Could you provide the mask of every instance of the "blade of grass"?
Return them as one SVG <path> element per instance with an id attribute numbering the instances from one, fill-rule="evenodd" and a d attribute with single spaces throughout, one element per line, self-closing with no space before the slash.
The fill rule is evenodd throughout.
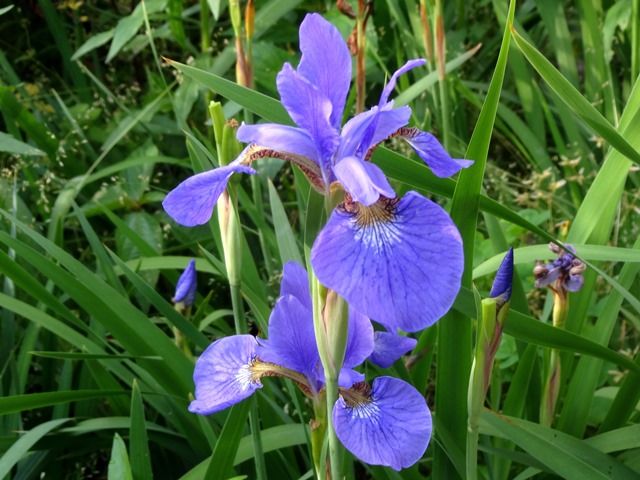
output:
<path id="1" fill-rule="evenodd" d="M 472 279 L 473 249 L 479 204 L 479 200 L 487 159 L 488 152 L 506 68 L 510 41 L 510 27 L 513 21 L 515 10 L 515 1 L 511 0 L 507 23 L 502 39 L 499 55 L 486 98 L 475 127 L 465 157 L 474 160 L 474 164 L 460 173 L 452 201 L 451 216 L 460 231 L 464 244 L 465 268 L 462 281 L 463 286 L 471 289 Z M 451 312 L 438 323 L 438 338 L 436 392 L 436 430 L 445 424 L 451 433 L 454 443 L 461 451 L 465 452 L 467 410 L 466 395 L 471 363 L 472 341 L 471 320 L 458 312 Z M 442 449 L 438 448 L 434 453 L 434 469 L 437 478 L 452 478 L 457 472 Z M 450 342 L 453 337 L 457 342 Z"/>
<path id="2" fill-rule="evenodd" d="M 138 382 L 134 379 L 131 392 L 130 427 L 129 448 L 131 463 L 132 478 L 149 479 L 153 478 L 146 426 L 143 401 Z"/>
<path id="3" fill-rule="evenodd" d="M 593 131 L 609 142 L 611 146 L 634 162 L 640 164 L 640 153 L 624 139 L 598 110 L 586 99 L 578 91 L 535 47 L 524 39 L 516 30 L 512 31 L 514 42 L 532 65 L 557 95 L 571 110 L 574 114 L 593 129 Z"/>

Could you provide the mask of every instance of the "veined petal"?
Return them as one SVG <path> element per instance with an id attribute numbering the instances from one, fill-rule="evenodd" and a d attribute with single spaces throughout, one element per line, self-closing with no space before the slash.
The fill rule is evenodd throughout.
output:
<path id="1" fill-rule="evenodd" d="M 169 192 L 162 203 L 164 209 L 170 217 L 180 225 L 191 227 L 204 224 L 211 218 L 217 200 L 224 190 L 232 174 L 237 173 L 256 174 L 255 170 L 249 166 L 231 163 L 232 164 L 194 175 L 181 182 L 178 186 Z"/>
<path id="2" fill-rule="evenodd" d="M 448 177 L 453 175 L 463 168 L 467 168 L 473 164 L 473 160 L 459 159 L 455 159 L 451 157 L 437 139 L 431 134 L 420 130 L 416 128 L 408 128 L 406 131 L 400 134 L 412 147 L 418 155 L 429 167 L 436 176 L 441 177 Z"/>
<path id="3" fill-rule="evenodd" d="M 300 128 L 272 123 L 249 125 L 242 123 L 238 129 L 236 134 L 236 138 L 243 143 L 253 143 L 271 149 L 278 151 L 306 157 L 316 162 L 319 162 L 319 156 L 314 141 L 306 131 Z"/>
<path id="4" fill-rule="evenodd" d="M 312 385 L 316 381 L 319 362 L 319 356 L 315 340 L 312 311 L 304 306 L 297 298 L 291 295 L 286 295 L 277 301 L 269 320 L 269 327 L 268 340 L 261 341 L 258 350 L 258 357 L 263 361 L 273 363 L 306 375 Z"/>
<path id="5" fill-rule="evenodd" d="M 341 132 L 340 143 L 338 151 L 338 158 L 346 157 L 355 155 L 363 158 L 371 148 L 383 141 L 403 127 L 408 123 L 411 114 L 411 110 L 407 105 L 403 107 L 383 110 L 377 107 L 374 107 L 351 118 L 344 126 Z"/>
<path id="6" fill-rule="evenodd" d="M 410 332 L 420 330 L 433 324 L 449 310 L 460 288 L 463 265 L 462 243 L 458 230 L 447 213 L 438 205 L 415 192 L 408 192 L 402 199 L 378 202 L 370 208 L 351 203 L 336 208 L 314 243 L 311 254 L 311 263 L 320 282 L 340 294 L 356 310 L 393 330 L 397 328 Z"/>
<path id="7" fill-rule="evenodd" d="M 391 377 L 378 377 L 373 382 L 370 393 L 363 387 L 354 389 L 355 395 L 342 394 L 335 403 L 333 411 L 334 428 L 339 439 L 347 449 L 363 462 L 374 465 L 388 466 L 398 471 L 414 464 L 422 457 L 429 443 L 432 430 L 431 414 L 424 398 L 413 386 L 401 380 Z"/>
<path id="8" fill-rule="evenodd" d="M 172 301 L 176 303 L 180 302 L 187 306 L 191 306 L 195 300 L 197 284 L 195 260 L 191 259 L 185 269 L 180 276 L 176 285 L 175 293 Z"/>
<path id="9" fill-rule="evenodd" d="M 317 88 L 292 68 L 287 62 L 277 76 L 277 87 L 283 104 L 292 118 L 298 126 L 306 130 L 314 141 L 317 149 L 324 162 L 332 157 L 338 142 L 338 134 L 330 121 L 332 110 L 331 101 Z"/>
<path id="10" fill-rule="evenodd" d="M 280 288 L 280 297 L 292 295 L 307 309 L 312 310 L 312 304 L 309 290 L 308 275 L 306 270 L 300 263 L 293 261 L 288 261 L 283 268 L 283 275 Z"/>
<path id="11" fill-rule="evenodd" d="M 340 126 L 346 98 L 349 90 L 351 79 L 352 62 L 349 50 L 339 31 L 319 14 L 314 13 L 306 15 L 300 27 L 299 42 L 302 56 L 298 66 L 298 72 L 310 82 L 315 85 L 322 94 L 331 101 L 332 107 L 330 122 L 336 129 Z"/>
<path id="12" fill-rule="evenodd" d="M 243 400 L 251 395 L 256 390 L 262 387 L 258 376 L 253 374 L 252 367 L 256 358 L 256 349 L 258 345 L 255 337 L 248 335 L 235 335 L 217 340 L 208 347 L 197 360 L 194 372 L 195 392 L 195 399 L 189 405 L 189 412 L 207 415 L 220 411 Z"/>
<path id="13" fill-rule="evenodd" d="M 337 179 L 351 196 L 353 200 L 367 206 L 374 204 L 381 195 L 388 198 L 394 198 L 395 194 L 385 175 L 377 165 L 354 156 L 350 156 L 342 159 L 333 167 L 333 171 Z"/>
<path id="14" fill-rule="evenodd" d="M 406 353 L 414 349 L 417 343 L 416 339 L 395 334 L 390 332 L 376 331 L 374 334 L 374 349 L 369 359 L 375 364 L 383 368 L 387 368 L 391 366 Z"/>
<path id="15" fill-rule="evenodd" d="M 346 368 L 352 368 L 361 364 L 370 356 L 374 348 L 374 332 L 370 320 L 365 316 L 359 313 L 352 308 L 349 309 L 348 332 L 344 360 L 342 365 Z"/>
<path id="16" fill-rule="evenodd" d="M 384 88 L 381 95 L 379 102 L 379 106 L 381 107 L 387 103 L 389 97 L 393 91 L 396 85 L 398 78 L 405 73 L 417 67 L 422 66 L 426 63 L 426 59 L 414 59 L 406 62 L 403 66 L 396 70 L 387 83 Z"/>

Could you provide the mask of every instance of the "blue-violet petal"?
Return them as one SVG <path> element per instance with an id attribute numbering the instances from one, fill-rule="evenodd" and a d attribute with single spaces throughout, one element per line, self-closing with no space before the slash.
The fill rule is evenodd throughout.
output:
<path id="1" fill-rule="evenodd" d="M 204 224 L 210 220 L 217 201 L 224 190 L 232 174 L 237 173 L 256 174 L 255 170 L 248 166 L 234 163 L 191 176 L 182 182 L 175 188 L 168 193 L 162 203 L 164 209 L 170 217 L 180 225 L 191 227 Z"/>
<path id="2" fill-rule="evenodd" d="M 347 400 L 342 396 L 336 401 L 333 411 L 334 428 L 339 439 L 348 450 L 361 460 L 369 464 L 388 466 L 396 470 L 408 467 L 416 463 L 423 455 L 429 443 L 432 430 L 432 421 L 430 412 L 424 398 L 413 386 L 399 379 L 384 376 L 376 378 L 373 382 L 370 394 L 359 392 L 364 398 L 363 402 Z"/>
<path id="3" fill-rule="evenodd" d="M 225 409 L 243 400 L 253 394 L 256 389 L 263 387 L 259 379 L 254 376 L 251 369 L 256 359 L 256 349 L 258 345 L 255 337 L 248 335 L 235 335 L 218 339 L 208 347 L 197 360 L 194 372 L 195 392 L 195 399 L 189 404 L 189 411 L 193 413 L 208 415 Z"/>
<path id="4" fill-rule="evenodd" d="M 336 208 L 315 241 L 311 254 L 311 263 L 320 282 L 340 294 L 356 310 L 393 330 L 398 328 L 410 332 L 420 330 L 433 324 L 449 310 L 460 288 L 463 265 L 462 240 L 455 225 L 447 213 L 438 205 L 415 192 L 408 192 L 401 200 L 381 201 L 368 208 L 353 203 Z"/>

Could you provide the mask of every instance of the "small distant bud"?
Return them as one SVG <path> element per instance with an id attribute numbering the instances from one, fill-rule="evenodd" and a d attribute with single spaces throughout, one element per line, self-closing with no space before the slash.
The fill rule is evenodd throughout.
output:
<path id="1" fill-rule="evenodd" d="M 563 251 L 561 247 L 554 243 L 549 243 L 549 250 L 554 253 L 558 255 L 562 253 Z"/>
<path id="2" fill-rule="evenodd" d="M 178 280 L 174 296 L 172 300 L 175 303 L 182 303 L 185 307 L 189 307 L 194 304 L 196 293 L 197 283 L 195 262 L 192 258 Z"/>
<path id="3" fill-rule="evenodd" d="M 548 270 L 545 265 L 541 263 L 537 263 L 534 268 L 533 271 L 534 276 L 537 278 L 543 277 L 548 274 Z"/>
<path id="4" fill-rule="evenodd" d="M 537 288 L 551 286 L 556 293 L 561 294 L 564 292 L 576 292 L 581 288 L 584 282 L 583 274 L 586 269 L 586 263 L 575 257 L 576 253 L 575 249 L 571 245 L 567 245 L 563 248 L 553 243 L 549 243 L 549 249 L 559 257 L 547 264 L 537 263 L 533 270 L 534 275 L 536 280 L 535 284 Z"/>

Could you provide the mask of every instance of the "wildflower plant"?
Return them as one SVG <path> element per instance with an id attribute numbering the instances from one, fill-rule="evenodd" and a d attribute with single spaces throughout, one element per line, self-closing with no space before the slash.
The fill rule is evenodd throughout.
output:
<path id="1" fill-rule="evenodd" d="M 297 126 L 268 123 L 239 126 L 236 138 L 247 145 L 237 158 L 226 165 L 189 177 L 170 192 L 163 201 L 164 210 L 180 225 L 195 226 L 208 222 L 233 173 L 256 174 L 252 163 L 267 156 L 297 164 L 315 190 L 324 195 L 327 221 L 315 239 L 308 258 L 311 276 L 299 264 L 286 265 L 280 295 L 271 315 L 267 340 L 243 334 L 217 340 L 201 355 L 195 369 L 196 397 L 189 408 L 193 413 L 210 414 L 243 400 L 260 388 L 264 376 L 281 376 L 292 379 L 313 402 L 316 419 L 327 419 L 320 427 L 329 437 L 330 467 L 334 478 L 339 478 L 340 460 L 338 441 L 364 462 L 400 469 L 419 461 L 430 441 L 431 415 L 422 394 L 400 379 L 382 376 L 367 384 L 363 374 L 354 369 L 367 359 L 386 368 L 414 346 L 416 340 L 399 335 L 399 331 L 416 332 L 434 324 L 449 310 L 459 291 L 463 267 L 462 241 L 454 222 L 440 206 L 413 190 L 399 198 L 381 169 L 369 160 L 375 148 L 390 138 L 404 138 L 437 177 L 450 176 L 471 165 L 472 161 L 451 158 L 432 134 L 407 125 L 412 111 L 408 106 L 396 107 L 390 97 L 401 74 L 424 65 L 425 60 L 410 60 L 390 77 L 376 105 L 342 123 L 346 99 L 350 87 L 352 60 L 347 46 L 336 28 L 317 14 L 308 14 L 300 26 L 301 59 L 296 69 L 286 62 L 276 79 L 280 100 Z M 379 323 L 383 329 L 374 333 L 370 320 Z"/>

